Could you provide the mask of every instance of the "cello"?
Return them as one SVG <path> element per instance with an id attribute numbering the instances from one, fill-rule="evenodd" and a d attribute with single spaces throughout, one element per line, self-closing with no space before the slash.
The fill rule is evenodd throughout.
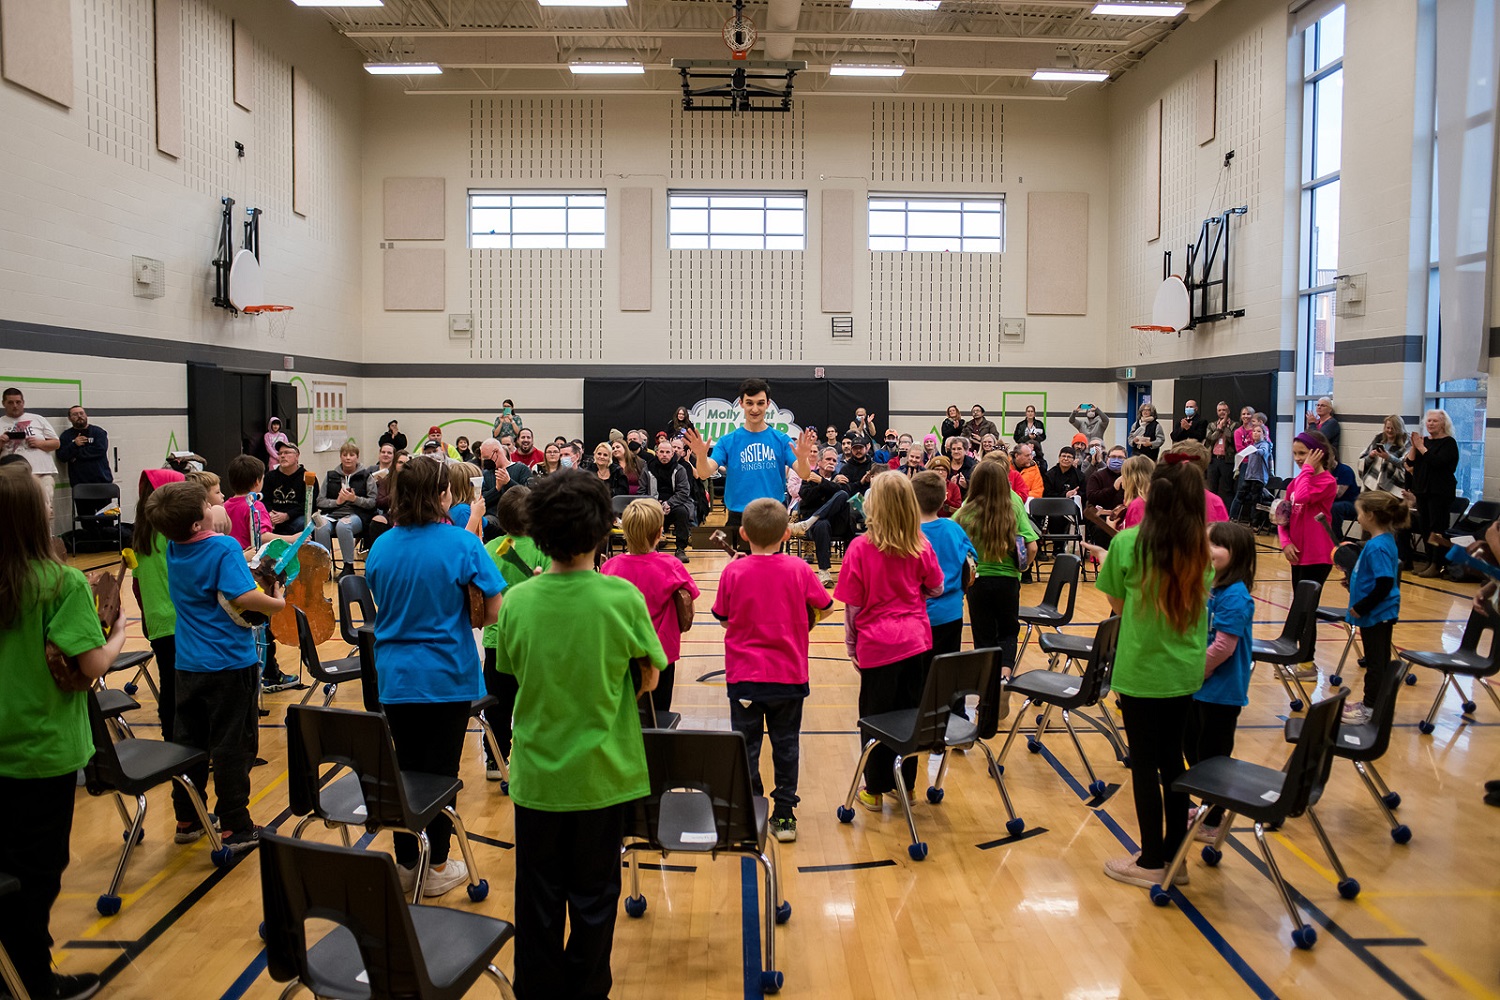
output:
<path id="1" fill-rule="evenodd" d="M 331 599 L 326 596 L 325 583 L 331 578 L 332 562 L 329 550 L 317 542 L 305 543 L 314 527 L 313 501 L 317 491 L 317 475 L 309 470 L 304 473 L 306 488 L 305 527 L 301 536 L 293 543 L 279 538 L 267 544 L 260 557 L 262 561 L 271 559 L 276 574 L 287 581 L 284 596 L 287 606 L 271 618 L 271 631 L 277 642 L 295 647 L 300 643 L 295 608 L 300 608 L 306 616 L 315 645 L 329 641 L 335 633 L 335 620 Z"/>

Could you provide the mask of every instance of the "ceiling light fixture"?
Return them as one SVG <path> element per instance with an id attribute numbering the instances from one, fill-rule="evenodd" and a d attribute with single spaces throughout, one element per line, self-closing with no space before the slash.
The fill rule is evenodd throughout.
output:
<path id="1" fill-rule="evenodd" d="M 1109 15 L 1147 17 L 1175 17 L 1183 12 L 1186 4 L 1170 2 L 1129 2 L 1129 0 L 1110 0 L 1110 2 L 1097 2 L 1090 12 L 1095 15 Z"/>
<path id="2" fill-rule="evenodd" d="M 1048 69 L 1044 68 L 1035 70 L 1031 77 L 1032 81 L 1047 82 L 1102 82 L 1108 80 L 1110 75 L 1108 72 L 1076 69 Z"/>
<path id="3" fill-rule="evenodd" d="M 829 67 L 829 76 L 868 77 L 902 77 L 906 68 L 901 65 L 883 64 L 835 64 Z"/>
<path id="4" fill-rule="evenodd" d="M 644 65 L 638 62 L 573 62 L 568 65 L 571 72 L 577 75 L 642 75 L 646 72 Z"/>
<path id="5" fill-rule="evenodd" d="M 851 9 L 877 10 L 938 10 L 941 0 L 851 0 Z"/>
<path id="6" fill-rule="evenodd" d="M 367 8 L 384 6 L 384 0 L 292 0 L 293 4 L 300 7 L 320 8 L 335 7 L 362 7 Z"/>
<path id="7" fill-rule="evenodd" d="M 627 0 L 537 0 L 540 7 L 627 7 Z"/>
<path id="8" fill-rule="evenodd" d="M 372 75 L 439 75 L 443 72 L 440 66 L 435 63 L 366 63 L 363 68 Z"/>

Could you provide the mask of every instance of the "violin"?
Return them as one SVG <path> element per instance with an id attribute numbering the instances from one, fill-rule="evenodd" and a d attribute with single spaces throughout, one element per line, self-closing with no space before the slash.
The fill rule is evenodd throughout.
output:
<path id="1" fill-rule="evenodd" d="M 126 561 L 122 559 L 118 575 L 111 574 L 107 568 L 86 574 L 93 595 L 97 614 L 104 636 L 108 638 L 121 610 L 121 592 L 126 569 Z M 95 682 L 82 673 L 77 657 L 65 655 L 53 642 L 47 641 L 44 648 L 47 665 L 57 687 L 64 692 L 79 692 L 89 690 Z"/>
<path id="2" fill-rule="evenodd" d="M 315 644 L 327 642 L 335 633 L 335 620 L 331 600 L 326 596 L 325 583 L 331 578 L 332 562 L 329 550 L 317 542 L 307 543 L 315 526 L 312 509 L 317 490 L 317 475 L 309 470 L 303 474 L 306 487 L 305 512 L 306 524 L 301 534 L 291 542 L 284 538 L 271 539 L 258 553 L 256 563 L 269 565 L 270 574 L 285 586 L 284 598 L 287 605 L 270 620 L 272 634 L 279 643 L 296 647 L 300 640 L 294 608 L 300 608 L 306 616 Z"/>

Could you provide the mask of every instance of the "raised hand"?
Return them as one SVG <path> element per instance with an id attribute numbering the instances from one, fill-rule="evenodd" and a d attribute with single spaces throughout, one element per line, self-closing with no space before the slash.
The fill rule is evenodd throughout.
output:
<path id="1" fill-rule="evenodd" d="M 695 427 L 688 427 L 685 432 L 685 441 L 688 448 L 701 460 L 707 459 L 709 451 L 709 446 Z"/>

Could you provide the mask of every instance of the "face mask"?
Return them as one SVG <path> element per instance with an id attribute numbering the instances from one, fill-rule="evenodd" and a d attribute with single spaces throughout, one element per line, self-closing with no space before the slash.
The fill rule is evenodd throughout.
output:
<path id="1" fill-rule="evenodd" d="M 1107 463 L 1107 467 L 1109 470 L 1119 472 L 1123 465 L 1124 459 L 1119 457 L 1111 457 Z"/>
<path id="2" fill-rule="evenodd" d="M 490 471 L 494 471 L 496 468 L 496 463 L 491 459 L 484 459 L 481 464 L 483 470 Z"/>
<path id="3" fill-rule="evenodd" d="M 1192 407 L 1185 407 L 1184 412 L 1187 417 L 1193 417 L 1196 413 L 1196 408 Z"/>
<path id="4" fill-rule="evenodd" d="M 571 468 L 573 465 L 573 460 L 571 456 L 562 456 L 560 459 L 560 467 L 565 468 Z"/>

